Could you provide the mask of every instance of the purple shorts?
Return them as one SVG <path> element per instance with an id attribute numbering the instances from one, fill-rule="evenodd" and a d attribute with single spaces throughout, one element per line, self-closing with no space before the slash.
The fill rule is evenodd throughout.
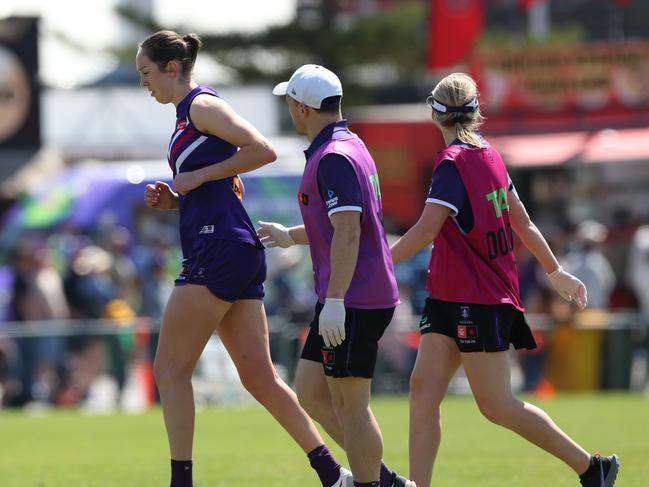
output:
<path id="1" fill-rule="evenodd" d="M 263 299 L 264 295 L 263 283 L 266 277 L 266 263 L 264 250 L 250 244 L 242 242 L 218 239 L 208 239 L 197 241 L 191 255 L 183 260 L 180 274 L 175 281 L 175 285 L 193 284 L 205 286 L 218 298 L 231 302 L 241 299 Z"/>

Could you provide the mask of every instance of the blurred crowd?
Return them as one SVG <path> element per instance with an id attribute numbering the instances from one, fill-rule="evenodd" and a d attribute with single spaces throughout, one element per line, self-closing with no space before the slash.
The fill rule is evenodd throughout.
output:
<path id="1" fill-rule="evenodd" d="M 0 293 L 4 296 L 0 326 L 0 401 L 3 406 L 21 406 L 27 404 L 75 406 L 88 399 L 94 384 L 106 375 L 115 378 L 117 391 L 122 391 L 128 378 L 126 366 L 137 352 L 131 331 L 132 325 L 145 318 L 153 331 L 146 355 L 150 361 L 155 345 L 155 331 L 179 268 L 181 258 L 173 226 L 157 222 L 152 229 L 134 235 L 126 228 L 110 225 L 92 233 L 65 226 L 52 232 L 23 234 L 13 245 L 0 272 Z M 566 270 L 580 278 L 587 285 L 590 310 L 635 310 L 649 323 L 649 225 L 633 226 L 632 230 L 610 229 L 597 221 L 582 221 L 568 231 L 550 232 L 550 241 Z M 385 373 L 394 379 L 385 389 L 404 389 L 415 357 L 418 338 L 417 323 L 426 296 L 425 281 L 429 252 L 425 250 L 396 269 L 402 302 L 382 343 Z M 306 249 L 294 247 L 288 249 L 269 249 L 266 306 L 271 322 L 284 322 L 283 333 L 298 341 L 302 327 L 308 324 L 312 316 L 315 299 L 311 286 L 311 268 Z M 517 252 L 522 296 L 529 314 L 549 316 L 552 327 L 571 322 L 576 309 L 549 290 L 544 274 L 533 257 L 519 244 Z M 518 354 L 523 372 L 523 389 L 533 391 L 542 385 L 544 365 L 552 343 L 552 329 L 538 332 L 539 350 Z M 271 347 L 283 347 L 271 336 Z M 105 325 L 97 333 L 97 319 Z M 289 353 L 297 354 L 297 344 Z"/>
<path id="2" fill-rule="evenodd" d="M 180 258 L 171 233 L 162 228 L 137 243 L 126 228 L 116 226 L 86 233 L 69 226 L 50 233 L 27 233 L 14 243 L 3 269 L 4 316 L 0 328 L 0 380 L 3 404 L 11 406 L 29 403 L 71 405 L 83 400 L 94 380 L 109 369 L 123 386 L 124 374 L 122 359 L 128 348 L 117 332 L 120 325 L 132 325 L 137 317 L 159 318 L 173 283 L 173 276 Z M 107 320 L 108 333 L 97 334 L 96 320 Z M 21 324 L 26 333 L 21 337 Z M 110 329 L 111 325 L 117 329 L 113 333 Z"/>

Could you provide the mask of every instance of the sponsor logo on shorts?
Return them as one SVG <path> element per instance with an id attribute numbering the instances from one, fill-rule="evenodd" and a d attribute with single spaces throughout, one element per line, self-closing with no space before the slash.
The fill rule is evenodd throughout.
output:
<path id="1" fill-rule="evenodd" d="M 422 315 L 422 316 L 419 323 L 419 329 L 422 330 L 429 328 L 430 328 L 431 325 L 429 317 L 426 315 Z"/>
<path id="2" fill-rule="evenodd" d="M 478 337 L 478 333 L 477 326 L 473 325 L 474 326 L 468 325 L 458 325 L 457 330 L 457 334 L 458 338 L 463 339 L 475 339 Z"/>
<path id="3" fill-rule="evenodd" d="M 214 233 L 214 225 L 204 225 L 200 231 L 199 234 L 210 234 Z"/>
<path id="4" fill-rule="evenodd" d="M 182 281 L 186 280 L 189 272 L 189 268 L 187 264 L 186 263 L 182 263 L 180 273 L 177 279 L 177 280 Z"/>
<path id="5" fill-rule="evenodd" d="M 326 366 L 330 366 L 334 364 L 335 362 L 335 353 L 334 351 L 322 350 L 323 360 L 323 364 Z"/>
<path id="6" fill-rule="evenodd" d="M 327 198 L 326 203 L 327 209 L 335 208 L 338 204 L 338 198 L 332 190 L 328 190 L 327 193 Z"/>
<path id="7" fill-rule="evenodd" d="M 203 267 L 201 267 L 197 269 L 195 275 L 196 278 L 203 278 L 206 276 L 207 272 L 207 268 Z"/>
<path id="8" fill-rule="evenodd" d="M 298 194 L 298 201 L 303 205 L 308 206 L 309 202 L 309 198 L 308 194 L 307 194 L 300 192 Z"/>

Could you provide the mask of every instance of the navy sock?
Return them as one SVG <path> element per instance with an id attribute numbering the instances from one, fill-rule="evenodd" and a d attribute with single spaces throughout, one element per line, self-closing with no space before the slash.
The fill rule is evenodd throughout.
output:
<path id="1" fill-rule="evenodd" d="M 192 460 L 175 460 L 171 459 L 171 480 L 170 487 L 193 487 L 192 472 Z"/>
<path id="2" fill-rule="evenodd" d="M 312 468 L 315 470 L 324 486 L 331 486 L 338 481 L 340 474 L 340 465 L 335 460 L 326 445 L 323 444 L 313 450 L 307 455 Z"/>
<path id="3" fill-rule="evenodd" d="M 394 473 L 387 467 L 383 461 L 381 462 L 380 477 L 380 487 L 390 487 L 393 481 L 394 477 Z"/>
<path id="4" fill-rule="evenodd" d="M 379 481 L 368 482 L 366 483 L 362 483 L 354 481 L 354 486 L 357 487 L 379 487 L 380 485 Z"/>

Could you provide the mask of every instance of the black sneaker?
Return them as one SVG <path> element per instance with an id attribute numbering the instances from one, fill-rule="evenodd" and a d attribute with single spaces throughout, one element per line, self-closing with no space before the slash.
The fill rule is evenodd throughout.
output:
<path id="1" fill-rule="evenodd" d="M 392 484 L 391 482 L 390 487 L 416 487 L 416 483 L 413 481 L 409 480 L 402 476 L 395 473 L 393 476 Z"/>
<path id="2" fill-rule="evenodd" d="M 601 457 L 598 453 L 591 458 L 591 462 L 587 471 L 580 476 L 580 482 L 583 487 L 613 487 L 616 479 L 620 464 L 619 457 L 615 454 L 605 457 Z"/>

